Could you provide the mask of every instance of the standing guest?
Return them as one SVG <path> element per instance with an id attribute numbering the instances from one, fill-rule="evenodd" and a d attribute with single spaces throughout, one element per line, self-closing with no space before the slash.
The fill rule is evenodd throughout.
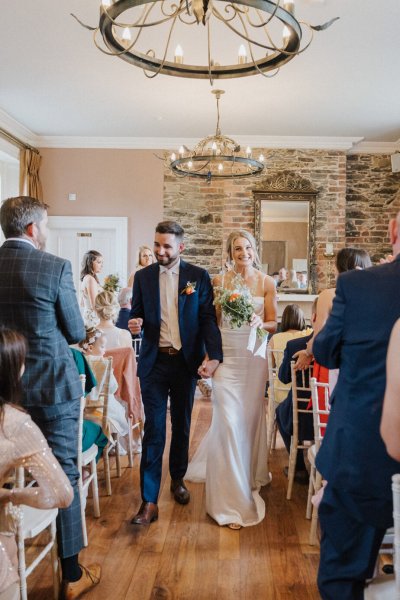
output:
<path id="1" fill-rule="evenodd" d="M 131 305 L 132 291 L 132 287 L 125 287 L 120 290 L 118 296 L 118 301 L 120 308 L 117 319 L 115 325 L 117 328 L 124 329 L 129 331 L 128 323 L 130 316 Z"/>
<path id="2" fill-rule="evenodd" d="M 89 250 L 84 256 L 82 262 L 82 269 L 80 274 L 81 286 L 81 305 L 83 308 L 83 316 L 86 327 L 95 326 L 98 324 L 98 318 L 95 311 L 95 300 L 98 293 L 103 289 L 100 284 L 98 277 L 98 275 L 101 271 L 103 266 L 103 258 L 101 254 L 94 250 Z"/>
<path id="3" fill-rule="evenodd" d="M 185 262 L 179 258 L 184 248 L 182 227 L 172 220 L 157 224 L 155 235 L 154 252 L 158 262 L 136 273 L 133 288 L 133 303 L 129 325 L 132 333 L 139 333 L 143 324 L 143 339 L 141 347 L 138 370 L 145 413 L 143 448 L 140 468 L 142 504 L 132 523 L 137 524 L 147 524 L 159 518 L 157 504 L 161 480 L 163 451 L 165 447 L 167 403 L 169 394 L 172 431 L 169 460 L 169 467 L 171 478 L 171 490 L 177 503 L 186 504 L 190 501 L 190 494 L 183 481 L 187 468 L 191 415 L 198 370 L 201 364 L 201 376 L 205 378 L 212 376 L 222 358 L 221 336 L 217 326 L 211 283 L 208 273 L 203 269 Z"/>
<path id="4" fill-rule="evenodd" d="M 398 363 L 400 354 L 400 320 L 398 320 L 393 328 L 390 340 L 387 358 L 387 379 L 382 418 L 380 431 L 386 446 L 387 451 L 391 457 L 400 462 L 400 371 L 398 367 Z"/>
<path id="5" fill-rule="evenodd" d="M 74 493 L 73 503 L 67 508 L 60 510 L 57 522 L 58 536 L 58 548 L 61 560 L 64 594 L 70 600 L 77 597 L 94 586 L 100 579 L 101 566 L 94 564 L 86 568 L 79 565 L 78 556 L 83 544 L 80 504 L 78 488 L 79 472 L 77 466 L 78 432 L 80 410 L 81 382 L 68 344 L 76 343 L 84 337 L 85 331 L 74 288 L 70 262 L 44 252 L 47 235 L 47 205 L 31 197 L 21 196 L 4 201 L 0 210 L 0 221 L 6 240 L 0 249 L 0 324 L 18 330 L 27 337 L 28 347 L 25 372 L 22 381 L 22 404 L 42 431 L 49 445 L 71 483 Z"/>
<path id="6" fill-rule="evenodd" d="M 400 316 L 400 213 L 390 223 L 390 235 L 395 259 L 391 263 L 364 270 L 353 270 L 339 276 L 331 312 L 325 325 L 314 340 L 313 349 L 316 361 L 329 369 L 339 368 L 339 376 L 331 401 L 331 410 L 323 442 L 316 458 L 316 467 L 327 482 L 319 509 L 319 516 L 322 534 L 318 584 L 323 600 L 362 600 L 365 580 L 372 577 L 379 549 L 386 529 L 393 525 L 393 508 L 391 488 L 391 476 L 399 471 L 400 465 L 388 455 L 379 431 L 386 380 L 385 366 L 389 337 L 394 324 Z"/>
<path id="7" fill-rule="evenodd" d="M 114 292 L 108 291 L 102 291 L 96 296 L 95 303 L 95 309 L 99 319 L 98 327 L 103 333 L 107 341 L 107 348 L 110 349 L 121 347 L 132 347 L 132 339 L 129 331 L 119 328 L 114 325 L 114 321 L 116 320 L 119 310 L 119 305 L 115 297 Z"/>
<path id="8" fill-rule="evenodd" d="M 277 287 L 280 287 L 284 281 L 286 281 L 288 277 L 288 273 L 286 268 L 285 267 L 281 267 L 278 274 L 279 278 L 278 280 Z"/>
<path id="9" fill-rule="evenodd" d="M 18 406 L 21 398 L 21 377 L 25 368 L 26 340 L 20 333 L 9 329 L 0 329 L 0 558 L 0 600 L 19 598 L 19 593 L 15 539 L 12 530 L 12 506 L 23 504 L 43 509 L 64 508 L 69 506 L 73 499 L 73 490 L 66 476 L 48 446 L 41 432 L 25 411 Z M 2 487 L 10 471 L 21 466 L 28 470 L 36 481 L 36 487 L 18 489 L 6 489 Z"/>
<path id="10" fill-rule="evenodd" d="M 133 284 L 134 278 L 136 271 L 140 270 L 156 262 L 153 252 L 149 246 L 143 245 L 139 247 L 135 266 L 135 270 L 131 273 L 128 279 L 127 286 L 132 288 Z"/>

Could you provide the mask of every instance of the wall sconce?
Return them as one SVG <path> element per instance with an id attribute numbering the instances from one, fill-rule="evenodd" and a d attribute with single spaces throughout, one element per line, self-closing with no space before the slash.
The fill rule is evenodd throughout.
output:
<path id="1" fill-rule="evenodd" d="M 326 244 L 324 254 L 323 252 L 324 257 L 328 258 L 332 258 L 335 254 L 333 250 L 333 244 L 328 242 Z"/>

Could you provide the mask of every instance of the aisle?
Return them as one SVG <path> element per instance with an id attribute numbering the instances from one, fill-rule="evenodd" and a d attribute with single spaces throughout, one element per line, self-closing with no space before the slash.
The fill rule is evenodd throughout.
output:
<path id="1" fill-rule="evenodd" d="M 106 497 L 101 473 L 101 518 L 97 520 L 91 517 L 91 503 L 89 499 L 88 520 L 89 548 L 82 552 L 82 563 L 99 561 L 103 568 L 102 583 L 91 593 L 83 597 L 89 600 L 148 600 L 153 599 L 200 600 L 316 600 L 320 597 L 315 584 L 319 550 L 308 545 L 309 522 L 304 518 L 307 492 L 307 486 L 295 486 L 292 502 L 286 501 L 286 480 L 282 472 L 287 460 L 286 451 L 281 447 L 274 451 L 270 466 L 273 476 L 272 484 L 262 490 L 267 508 L 267 518 L 256 527 L 244 528 L 238 532 L 218 527 L 204 512 L 204 484 L 189 484 L 192 496 L 190 504 L 184 507 L 174 502 L 169 490 L 170 481 L 166 468 L 167 460 L 165 455 L 159 520 L 148 527 L 130 526 L 130 520 L 140 504 L 138 456 L 133 469 L 124 469 L 121 479 L 112 478 L 113 496 Z M 191 450 L 192 454 L 207 429 L 211 414 L 210 402 L 198 397 L 194 406 Z M 49 600 L 51 596 L 51 578 L 49 564 L 36 570 L 29 581 L 29 600 Z"/>

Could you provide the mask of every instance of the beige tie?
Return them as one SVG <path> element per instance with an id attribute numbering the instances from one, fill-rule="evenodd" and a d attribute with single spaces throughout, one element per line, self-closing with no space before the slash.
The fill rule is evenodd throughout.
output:
<path id="1" fill-rule="evenodd" d="M 173 274 L 171 270 L 166 270 L 166 297 L 167 301 L 168 323 L 169 331 L 170 329 L 171 342 L 173 346 L 176 350 L 180 350 L 182 346 L 180 336 L 179 328 L 178 311 L 177 307 L 175 303 L 175 289 L 174 278 Z"/>

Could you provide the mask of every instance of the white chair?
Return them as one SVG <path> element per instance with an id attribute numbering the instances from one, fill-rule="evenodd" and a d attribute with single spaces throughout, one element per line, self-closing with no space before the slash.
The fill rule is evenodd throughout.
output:
<path id="1" fill-rule="evenodd" d="M 58 513 L 58 509 L 40 509 L 27 506 L 21 504 L 19 513 L 16 536 L 18 552 L 18 569 L 20 580 L 20 588 L 21 600 L 27 600 L 27 578 L 49 552 L 50 553 L 53 578 L 53 598 L 57 600 L 59 596 L 59 584 L 60 580 L 58 559 L 57 552 L 56 529 L 56 520 Z M 29 566 L 26 566 L 25 551 L 25 540 L 34 538 L 40 534 L 47 528 L 49 532 L 49 541 L 34 559 Z M 24 487 L 24 469 L 20 466 L 17 470 L 17 483 L 18 487 Z M 28 485 L 33 485 L 33 481 Z"/>
<path id="2" fill-rule="evenodd" d="M 314 434 L 314 444 L 308 449 L 308 456 L 311 466 L 307 505 L 306 518 L 311 519 L 310 535 L 309 540 L 309 545 L 315 545 L 317 541 L 317 534 L 318 512 L 317 507 L 313 506 L 311 500 L 313 495 L 319 491 L 322 485 L 322 478 L 315 465 L 316 455 L 319 449 L 323 439 L 330 410 L 329 395 L 329 384 L 317 382 L 316 378 L 311 378 L 310 383 L 313 412 Z"/>
<path id="3" fill-rule="evenodd" d="M 103 458 L 107 495 L 112 495 L 110 465 L 110 459 L 109 455 L 112 449 L 115 453 L 117 476 L 121 476 L 120 456 L 119 453 L 118 434 L 111 433 L 108 418 L 108 406 L 110 382 L 112 374 L 112 365 L 113 361 L 112 357 L 90 357 L 90 362 L 89 364 L 95 375 L 99 392 L 97 400 L 90 400 L 90 402 L 86 402 L 85 416 L 89 419 L 93 417 L 93 411 L 96 416 L 95 420 L 101 420 L 101 424 L 103 431 L 108 438 L 108 442 L 103 452 Z"/>
<path id="4" fill-rule="evenodd" d="M 268 388 L 268 407 L 267 412 L 268 416 L 267 439 L 267 443 L 268 455 L 272 449 L 275 449 L 276 443 L 277 427 L 275 415 L 276 409 L 279 403 L 277 399 L 277 393 L 282 392 L 286 398 L 289 391 L 286 385 L 280 383 L 278 379 L 278 372 L 283 359 L 284 351 L 267 347 L 268 375 L 268 379 L 269 383 Z"/>
<path id="5" fill-rule="evenodd" d="M 142 338 L 136 338 L 132 340 L 132 345 L 135 353 L 136 359 L 137 360 L 139 356 L 140 349 L 142 341 Z"/>
<path id="6" fill-rule="evenodd" d="M 396 474 L 392 478 L 393 506 L 394 528 L 394 575 L 383 575 L 376 578 L 365 588 L 364 595 L 364 600 L 400 600 L 400 474 Z"/>
<path id="7" fill-rule="evenodd" d="M 88 542 L 86 520 L 86 499 L 90 486 L 92 491 L 94 515 L 96 518 L 100 517 L 99 494 L 98 487 L 96 457 L 98 452 L 98 448 L 96 444 L 92 444 L 92 446 L 83 452 L 82 447 L 82 436 L 83 430 L 84 410 L 86 402 L 84 395 L 86 379 L 84 375 L 80 375 L 83 392 L 81 399 L 79 427 L 78 434 L 78 467 L 80 475 L 78 483 L 78 487 L 80 498 L 82 526 L 84 545 L 88 547 Z M 85 479 L 83 477 L 83 470 L 85 466 L 87 471 Z"/>
<path id="8" fill-rule="evenodd" d="M 310 381 L 312 374 L 312 367 L 301 371 L 295 371 L 294 367 L 295 362 L 291 360 L 292 401 L 293 405 L 293 433 L 291 437 L 291 441 L 289 459 L 288 478 L 287 499 L 290 500 L 292 496 L 292 492 L 295 475 L 296 462 L 298 453 L 310 448 L 312 441 L 299 440 L 299 414 L 307 414 L 311 419 L 312 413 L 307 407 L 310 401 L 311 394 Z M 299 397 L 299 393 L 302 396 L 305 392 L 310 397 L 304 398 Z M 298 382 L 298 376 L 302 378 L 299 386 Z"/>

